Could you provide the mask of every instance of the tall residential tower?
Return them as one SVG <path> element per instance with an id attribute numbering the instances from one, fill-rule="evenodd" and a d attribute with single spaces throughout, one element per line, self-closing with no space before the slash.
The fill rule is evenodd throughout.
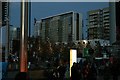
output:
<path id="1" fill-rule="evenodd" d="M 81 40 L 82 38 L 82 15 L 80 13 L 76 13 L 72 11 L 71 11 L 69 12 L 68 12 L 52 16 L 46 17 L 47 18 L 42 18 L 40 21 L 40 26 L 37 22 L 38 27 L 37 28 L 39 29 L 34 29 L 38 31 L 34 31 L 38 33 L 36 34 L 40 34 L 37 36 L 40 36 L 44 41 L 48 39 L 52 42 L 71 42 L 71 41 L 73 42 L 77 40 Z"/>
<path id="2" fill-rule="evenodd" d="M 110 27 L 109 22 L 110 22 L 109 19 L 109 14 L 110 16 L 109 11 L 109 7 L 101 9 L 100 9 L 88 11 L 87 15 L 88 13 L 88 26 L 87 24 L 88 28 L 88 39 L 100 39 L 109 40 L 110 38 L 110 29 L 109 25 Z"/>

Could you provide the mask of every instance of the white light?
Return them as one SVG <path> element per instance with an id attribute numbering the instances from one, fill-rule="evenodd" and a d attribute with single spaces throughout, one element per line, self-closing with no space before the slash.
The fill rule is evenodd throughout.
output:
<path id="1" fill-rule="evenodd" d="M 71 76 L 71 66 L 72 68 L 74 61 L 76 64 L 77 60 L 77 50 L 73 49 L 70 49 L 70 78 Z"/>
<path id="2" fill-rule="evenodd" d="M 13 28 L 13 31 L 16 31 L 16 28 Z"/>
<path id="3" fill-rule="evenodd" d="M 94 59 L 104 59 L 101 57 L 97 57 Z"/>
<path id="4" fill-rule="evenodd" d="M 83 40 L 83 43 L 84 41 L 86 45 L 87 41 L 88 40 Z"/>

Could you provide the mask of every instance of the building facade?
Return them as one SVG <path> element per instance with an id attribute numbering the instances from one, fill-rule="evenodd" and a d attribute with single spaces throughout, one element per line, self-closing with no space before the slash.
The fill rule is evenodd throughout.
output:
<path id="1" fill-rule="evenodd" d="M 3 26 L 7 25 L 6 24 L 7 18 L 9 18 L 9 4 L 11 3 L 7 2 L 1 2 L 0 0 L 0 27 Z"/>
<path id="2" fill-rule="evenodd" d="M 110 23 L 109 18 L 109 14 L 110 16 L 109 11 L 109 7 L 101 9 L 100 9 L 88 11 L 87 13 L 88 17 L 87 15 L 88 19 L 87 18 L 88 22 L 88 26 L 87 24 L 88 28 L 88 39 L 100 39 L 109 40 L 110 38 L 110 26 L 109 21 Z"/>
<path id="3" fill-rule="evenodd" d="M 48 40 L 48 39 L 52 42 L 71 42 L 71 41 L 73 42 L 77 40 L 81 40 L 82 38 L 82 15 L 78 13 L 76 13 L 72 11 L 68 12 L 52 16 L 46 17 L 47 18 L 42 18 L 40 21 L 40 25 L 36 24 L 38 25 L 37 29 L 38 28 L 37 32 L 35 31 L 37 34 L 38 32 L 38 36 L 40 36 L 43 41 Z"/>
<path id="4" fill-rule="evenodd" d="M 17 27 L 10 26 L 10 40 L 20 40 L 20 29 L 21 28 Z"/>
<path id="5" fill-rule="evenodd" d="M 9 19 L 9 2 L 2 2 L 2 1 L 0 1 L 0 61 L 3 61 L 4 62 L 4 61 L 7 61 L 7 49 L 9 48 L 7 47 L 8 45 L 6 44 L 5 50 L 6 49 L 6 53 L 4 54 L 1 53 L 4 52 L 3 48 L 6 42 L 7 43 L 6 39 L 8 40 L 7 38 L 9 37 L 2 34 L 4 31 L 3 30 L 4 30 L 4 28 L 6 28 L 8 26 L 7 23 L 8 23 L 8 19 Z M 8 30 L 6 29 L 6 32 L 8 32 Z M 5 59 L 3 60 L 3 58 Z M 5 39 L 4 38 L 5 38 Z M 4 40 L 3 39 L 4 39 Z"/>
<path id="6" fill-rule="evenodd" d="M 9 41 L 10 43 L 9 44 L 11 53 L 14 54 L 17 52 L 18 53 L 19 53 L 20 47 L 20 29 L 21 28 L 17 27 L 10 26 L 10 32 Z"/>
<path id="7" fill-rule="evenodd" d="M 40 33 L 41 21 L 37 21 L 37 19 L 34 23 L 34 37 L 40 36 Z"/>
<path id="8" fill-rule="evenodd" d="M 115 2 L 109 3 L 110 9 L 110 44 L 113 45 L 113 49 L 112 50 L 113 52 L 111 53 L 115 54 L 113 55 L 120 58 L 120 53 L 119 55 L 120 51 L 120 9 L 119 11 L 120 5 L 120 0 L 119 2 Z"/>
<path id="9" fill-rule="evenodd" d="M 0 28 L 2 25 L 2 2 L 0 0 Z"/>
<path id="10" fill-rule="evenodd" d="M 110 9 L 110 43 L 112 44 L 118 41 L 120 41 L 120 14 L 119 16 L 120 12 L 120 9 L 119 11 L 120 6 L 120 2 L 112 2 L 114 3 L 109 3 Z"/>
<path id="11" fill-rule="evenodd" d="M 8 61 L 7 60 L 7 53 L 5 53 L 5 47 L 2 45 L 4 45 L 3 42 L 2 38 L 3 40 L 3 36 L 6 36 L 2 34 L 3 30 L 3 26 L 6 26 L 6 18 L 10 17 L 9 16 L 9 3 L 7 2 L 3 2 L 0 0 L 0 63 L 1 61 L 0 66 L 0 80 L 2 80 L 3 76 L 2 75 L 2 70 L 3 70 L 2 66 L 2 62 Z M 6 32 L 7 32 L 7 31 L 6 30 Z M 4 39 L 4 41 L 5 41 L 5 40 Z"/>

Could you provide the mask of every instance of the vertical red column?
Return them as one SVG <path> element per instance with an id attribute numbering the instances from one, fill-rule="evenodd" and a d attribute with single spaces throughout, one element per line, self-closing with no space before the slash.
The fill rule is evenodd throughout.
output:
<path id="1" fill-rule="evenodd" d="M 27 68 L 27 44 L 28 30 L 28 1 L 26 0 L 22 0 L 21 5 L 21 41 L 20 39 L 21 43 L 21 48 L 20 52 L 21 50 L 20 55 L 20 72 L 27 72 L 28 71 Z"/>

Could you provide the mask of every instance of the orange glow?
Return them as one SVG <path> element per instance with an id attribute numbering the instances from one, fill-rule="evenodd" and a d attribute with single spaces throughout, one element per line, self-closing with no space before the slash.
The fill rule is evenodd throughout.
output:
<path id="1" fill-rule="evenodd" d="M 28 71 L 27 68 L 27 36 L 28 28 L 27 30 L 28 24 L 28 18 L 27 20 L 28 17 L 24 15 L 27 14 L 27 8 L 28 4 L 24 2 L 28 0 L 22 0 L 21 7 L 21 16 L 22 14 L 21 21 L 21 48 L 20 52 L 21 50 L 20 55 L 20 72 L 27 72 Z"/>
<path id="2" fill-rule="evenodd" d="M 27 54 L 26 49 L 25 51 L 23 46 L 22 49 L 21 53 L 20 66 L 20 72 L 27 72 L 28 71 L 27 68 Z"/>

